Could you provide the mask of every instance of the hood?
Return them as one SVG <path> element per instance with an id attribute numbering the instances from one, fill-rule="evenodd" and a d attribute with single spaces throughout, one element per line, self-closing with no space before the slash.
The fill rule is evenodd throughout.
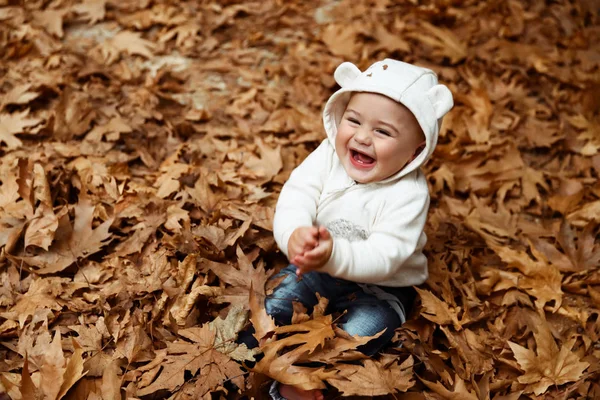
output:
<path id="1" fill-rule="evenodd" d="M 437 74 L 430 70 L 392 59 L 386 59 L 375 63 L 363 72 L 351 62 L 345 62 L 338 66 L 334 74 L 334 78 L 341 88 L 330 97 L 324 108 L 323 117 L 324 127 L 331 143 L 335 148 L 335 139 L 339 123 L 353 92 L 368 92 L 382 94 L 402 104 L 412 112 L 422 129 L 426 139 L 426 147 L 418 156 L 397 173 L 388 178 L 384 182 L 398 179 L 419 168 L 432 154 L 436 146 L 442 118 L 453 106 L 453 99 L 450 91 L 446 86 L 438 84 Z"/>

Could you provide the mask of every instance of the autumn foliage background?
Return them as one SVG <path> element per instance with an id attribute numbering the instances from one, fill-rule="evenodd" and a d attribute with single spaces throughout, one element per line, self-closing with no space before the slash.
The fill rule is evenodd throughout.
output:
<path id="1" fill-rule="evenodd" d="M 265 398 L 266 375 L 308 387 L 330 386 L 328 397 L 385 395 L 398 399 L 600 399 L 600 253 L 598 235 L 600 216 L 600 32 L 598 3 L 594 0 L 554 1 L 398 1 L 384 0 L 215 2 L 152 0 L 0 0 L 0 392 L 13 399 L 154 399 Z M 417 305 L 408 323 L 397 332 L 393 345 L 374 360 L 357 361 L 356 340 L 337 332 L 322 308 L 298 311 L 292 328 L 282 328 L 263 348 L 265 359 L 247 374 L 238 361 L 252 359 L 252 352 L 234 342 L 237 332 L 248 324 L 248 311 L 266 327 L 260 336 L 272 328 L 261 306 L 268 277 L 286 263 L 272 240 L 271 223 L 278 192 L 293 168 L 324 138 L 320 115 L 325 100 L 336 88 L 331 74 L 339 63 L 350 60 L 363 68 L 386 56 L 433 68 L 454 93 L 456 106 L 445 119 L 438 147 L 426 170 L 433 198 L 427 228 L 430 278 L 419 290 Z M 305 360 L 320 360 L 320 367 L 300 365 Z"/>

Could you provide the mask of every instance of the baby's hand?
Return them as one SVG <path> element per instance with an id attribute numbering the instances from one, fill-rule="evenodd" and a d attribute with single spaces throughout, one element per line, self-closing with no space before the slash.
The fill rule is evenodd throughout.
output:
<path id="1" fill-rule="evenodd" d="M 333 239 L 328 231 L 325 227 L 322 226 L 318 228 L 318 245 L 312 249 L 301 254 L 299 254 L 294 257 L 290 257 L 290 261 L 297 266 L 296 274 L 299 276 L 303 274 L 323 267 L 327 262 L 331 256 L 333 247 Z"/>
<path id="2" fill-rule="evenodd" d="M 288 253 L 289 259 L 292 264 L 295 257 L 313 249 L 318 245 L 318 228 L 313 226 L 310 227 L 301 227 L 294 230 L 288 242 Z"/>

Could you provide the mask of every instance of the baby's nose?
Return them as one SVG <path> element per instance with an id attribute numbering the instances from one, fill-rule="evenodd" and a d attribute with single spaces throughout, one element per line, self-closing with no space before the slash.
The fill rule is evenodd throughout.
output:
<path id="1" fill-rule="evenodd" d="M 355 133 L 354 138 L 357 142 L 365 145 L 369 145 L 371 142 L 371 136 L 369 132 L 365 129 L 358 129 Z"/>

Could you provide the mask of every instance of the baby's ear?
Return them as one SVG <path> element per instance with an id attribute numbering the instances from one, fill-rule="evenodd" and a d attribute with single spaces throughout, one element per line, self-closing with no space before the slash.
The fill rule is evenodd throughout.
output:
<path id="1" fill-rule="evenodd" d="M 428 96 L 433 105 L 437 119 L 439 119 L 445 115 L 454 105 L 451 91 L 444 85 L 439 85 L 439 84 L 432 87 L 427 93 Z"/>
<path id="2" fill-rule="evenodd" d="M 350 62 L 344 62 L 337 67 L 334 73 L 334 78 L 337 83 L 342 87 L 346 86 L 362 73 L 359 68 Z"/>

